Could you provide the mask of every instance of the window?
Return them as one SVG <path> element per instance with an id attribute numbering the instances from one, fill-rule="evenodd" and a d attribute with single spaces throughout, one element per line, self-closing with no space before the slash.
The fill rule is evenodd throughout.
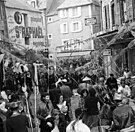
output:
<path id="1" fill-rule="evenodd" d="M 60 18 L 66 18 L 68 13 L 68 10 L 66 9 L 62 10 L 60 10 Z"/>
<path id="2" fill-rule="evenodd" d="M 68 30 L 67 23 L 62 23 L 60 26 L 61 33 L 68 33 Z"/>
<path id="3" fill-rule="evenodd" d="M 74 17 L 78 15 L 78 10 L 77 9 L 79 8 L 73 8 L 72 11 L 72 16 Z"/>
<path id="4" fill-rule="evenodd" d="M 52 22 L 52 17 L 48 17 L 48 22 Z"/>
<path id="5" fill-rule="evenodd" d="M 110 27 L 110 20 L 109 9 L 109 5 L 105 6 L 104 5 L 104 9 L 105 21 L 105 29 L 109 29 Z"/>
<path id="6" fill-rule="evenodd" d="M 119 2 L 120 10 L 120 14 L 121 24 L 125 22 L 126 18 L 125 15 L 126 17 L 126 4 L 125 0 L 121 0 L 119 1 L 120 3 Z"/>
<path id="7" fill-rule="evenodd" d="M 76 17 L 80 17 L 81 15 L 81 7 L 76 7 L 69 9 L 69 16 L 72 18 Z"/>
<path id="8" fill-rule="evenodd" d="M 52 34 L 48 34 L 48 39 L 52 39 Z"/>
<path id="9" fill-rule="evenodd" d="M 72 22 L 71 25 L 70 29 L 71 27 L 71 32 L 80 32 L 82 29 L 82 23 L 79 21 L 75 21 L 77 22 Z"/>
<path id="10" fill-rule="evenodd" d="M 35 1 L 32 1 L 31 4 L 35 9 L 36 5 Z"/>
<path id="11" fill-rule="evenodd" d="M 111 9 L 112 21 L 112 26 L 115 26 L 115 11 L 114 4 L 114 0 L 111 4 Z"/>
<path id="12" fill-rule="evenodd" d="M 29 45 L 30 41 L 29 43 L 29 38 L 27 37 L 23 38 L 25 39 L 25 45 Z"/>

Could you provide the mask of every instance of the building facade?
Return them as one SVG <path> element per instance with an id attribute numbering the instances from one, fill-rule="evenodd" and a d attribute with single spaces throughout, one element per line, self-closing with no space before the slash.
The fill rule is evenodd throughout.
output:
<path id="1" fill-rule="evenodd" d="M 78 1 L 74 0 L 60 0 L 59 4 L 53 8 L 51 8 L 47 16 L 48 24 L 47 22 L 48 37 L 50 48 L 53 54 L 57 55 L 57 57 L 67 57 L 72 53 L 76 52 L 76 55 L 84 55 L 83 52 L 89 51 L 88 54 L 89 54 L 91 50 L 94 50 L 93 41 L 94 40 L 84 41 L 90 38 L 92 34 L 99 31 L 101 25 L 100 24 L 100 5 L 97 1 L 95 2 L 91 2 L 87 0 L 82 0 Z M 90 23 L 93 22 L 93 25 Z"/>
<path id="2" fill-rule="evenodd" d="M 4 39 L 3 38 L 3 35 L 7 37 L 8 37 L 8 34 L 7 29 L 8 31 L 7 26 L 7 21 L 6 16 L 5 5 L 5 1 L 4 0 L 0 0 L 0 40 Z"/>
<path id="3" fill-rule="evenodd" d="M 11 0 L 13 1 L 7 0 L 5 4 L 6 4 L 6 13 L 7 17 L 8 33 L 10 42 L 21 45 L 27 47 L 31 48 L 32 47 L 41 47 L 45 45 L 45 34 L 43 30 L 43 22 L 42 13 L 38 10 L 29 6 L 25 1 Z"/>
<path id="4" fill-rule="evenodd" d="M 102 20 L 102 24 L 101 29 L 102 31 L 94 35 L 100 40 L 101 40 L 103 45 L 108 45 L 106 46 L 105 47 L 106 51 L 103 54 L 104 61 L 103 59 L 104 64 L 109 63 L 111 63 L 109 65 L 105 67 L 106 73 L 106 75 L 109 75 L 109 73 L 113 72 L 114 74 L 118 76 L 122 76 L 122 72 L 126 66 L 134 75 L 135 73 L 135 60 L 134 62 L 135 57 L 134 46 L 131 47 L 133 48 L 127 48 L 130 43 L 134 40 L 134 36 L 132 32 L 133 32 L 134 28 L 135 12 L 134 13 L 135 7 L 135 1 L 133 0 L 101 0 L 101 4 Z"/>

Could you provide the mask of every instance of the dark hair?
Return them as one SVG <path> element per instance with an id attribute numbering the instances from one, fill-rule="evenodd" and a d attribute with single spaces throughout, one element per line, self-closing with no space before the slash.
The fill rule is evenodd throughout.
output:
<path id="1" fill-rule="evenodd" d="M 81 108 L 77 108 L 75 111 L 75 115 L 76 119 L 72 124 L 72 128 L 74 132 L 75 130 L 75 126 L 76 122 L 80 119 L 83 113 L 82 109 Z"/>
<path id="2" fill-rule="evenodd" d="M 115 74 L 111 73 L 110 76 L 114 77 L 114 75 Z"/>
<path id="3" fill-rule="evenodd" d="M 10 102 L 15 102 L 19 100 L 19 95 L 16 93 L 12 94 L 11 97 Z"/>
<path id="4" fill-rule="evenodd" d="M 88 90 L 87 89 L 83 89 L 80 94 L 81 96 L 82 97 L 83 97 L 83 93 L 85 93 L 86 92 L 88 96 Z"/>
<path id="5" fill-rule="evenodd" d="M 95 96 L 96 92 L 94 88 L 90 88 L 89 91 L 90 96 L 93 97 Z"/>
<path id="6" fill-rule="evenodd" d="M 75 116 L 76 118 L 80 117 L 80 116 L 82 113 L 83 112 L 81 108 L 77 108 L 75 111 Z"/>

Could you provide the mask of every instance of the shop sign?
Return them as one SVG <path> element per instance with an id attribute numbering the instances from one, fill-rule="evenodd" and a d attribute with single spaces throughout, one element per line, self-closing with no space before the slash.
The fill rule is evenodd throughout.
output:
<path id="1" fill-rule="evenodd" d="M 16 26 L 15 29 L 17 39 L 18 38 L 22 37 L 23 38 L 27 37 L 30 38 L 44 38 L 42 28 L 40 26 L 36 27 L 30 27 Z"/>
<path id="2" fill-rule="evenodd" d="M 89 24 L 94 25 L 98 22 L 97 21 L 96 17 L 91 17 L 93 18 L 85 18 L 85 26 L 89 26 Z"/>

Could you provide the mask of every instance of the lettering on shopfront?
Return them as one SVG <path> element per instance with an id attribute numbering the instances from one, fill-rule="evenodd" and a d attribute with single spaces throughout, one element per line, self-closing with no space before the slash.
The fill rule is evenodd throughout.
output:
<path id="1" fill-rule="evenodd" d="M 21 38 L 19 37 L 26 38 L 24 37 L 33 38 L 44 38 L 42 28 L 40 26 L 36 27 L 30 27 L 16 26 L 15 28 L 16 38 Z"/>
<path id="2" fill-rule="evenodd" d="M 42 22 L 42 18 L 39 18 L 31 17 L 31 22 L 37 22 L 35 23 L 40 22 L 41 23 Z"/>

